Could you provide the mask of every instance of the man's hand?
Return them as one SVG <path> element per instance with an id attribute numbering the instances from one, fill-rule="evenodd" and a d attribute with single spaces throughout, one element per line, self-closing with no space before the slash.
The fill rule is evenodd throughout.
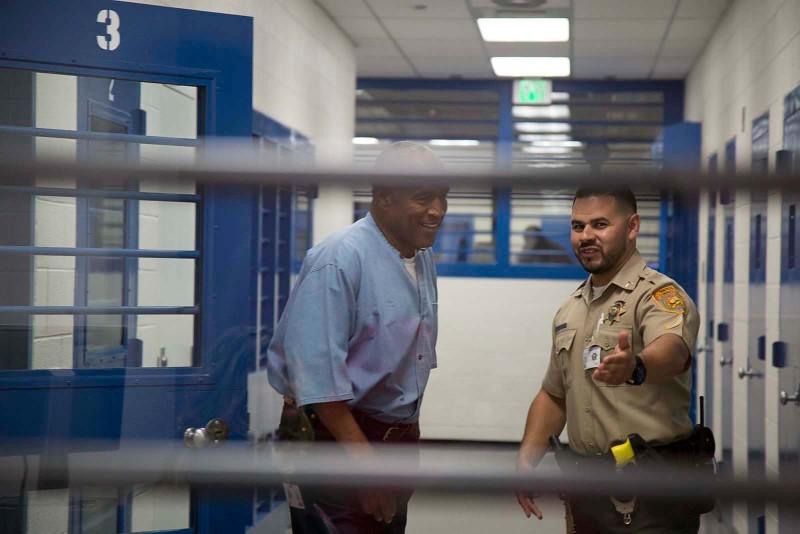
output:
<path id="1" fill-rule="evenodd" d="M 541 520 L 543 516 L 542 513 L 534 501 L 534 496 L 529 492 L 524 492 L 518 491 L 516 494 L 517 500 L 527 518 L 530 518 L 532 514 Z M 531 473 L 535 467 L 526 459 L 524 458 L 521 452 L 518 458 L 518 471 L 521 473 Z"/>
<path id="2" fill-rule="evenodd" d="M 635 356 L 631 349 L 629 339 L 629 334 L 626 330 L 619 333 L 618 343 L 613 352 L 605 357 L 601 362 L 593 374 L 593 379 L 612 385 L 619 385 L 624 383 L 631 377 L 636 366 Z"/>
<path id="3" fill-rule="evenodd" d="M 391 523 L 396 513 L 396 498 L 391 492 L 383 490 L 367 489 L 363 490 L 359 490 L 358 494 L 362 509 L 366 514 L 371 515 L 377 522 Z"/>

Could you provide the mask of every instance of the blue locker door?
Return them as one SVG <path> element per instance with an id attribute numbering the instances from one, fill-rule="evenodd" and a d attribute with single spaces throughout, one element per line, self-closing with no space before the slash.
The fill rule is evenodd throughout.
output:
<path id="1" fill-rule="evenodd" d="M 79 182 L 75 193 L 42 193 L 38 182 L 27 183 L 26 201 L 39 207 L 41 197 L 57 198 L 49 204 L 65 205 L 76 213 L 77 222 L 62 221 L 77 240 L 59 255 L 71 261 L 67 273 L 76 273 L 74 299 L 43 309 L 32 293 L 28 302 L 0 302 L 0 325 L 23 324 L 33 339 L 34 317 L 63 317 L 84 329 L 60 336 L 80 343 L 63 343 L 47 355 L 62 359 L 76 356 L 73 365 L 34 365 L 34 343 L 18 343 L 12 366 L 0 367 L 0 455 L 36 455 L 56 449 L 56 443 L 68 442 L 71 450 L 87 450 L 87 440 L 102 440 L 103 448 L 119 449 L 136 440 L 181 440 L 187 427 L 202 427 L 213 418 L 223 419 L 230 427 L 230 440 L 247 438 L 246 378 L 255 365 L 257 188 L 241 186 L 205 186 L 190 192 L 159 191 L 134 179 L 130 188 Z M 195 99 L 196 128 L 189 136 L 167 133 L 175 124 L 162 124 L 156 146 L 146 141 L 137 149 L 191 148 L 199 135 L 250 136 L 252 104 L 252 18 L 117 2 L 22 0 L 5 3 L 0 28 L 0 72 L 26 73 L 18 79 L 34 79 L 27 104 L 33 108 L 46 82 L 78 90 L 63 92 L 63 103 L 78 107 L 75 116 L 68 112 L 60 124 L 4 123 L 0 116 L 0 141 L 32 134 L 36 144 L 76 142 L 77 158 L 116 157 L 121 146 L 128 157 L 124 135 L 147 132 L 144 87 Z M 188 245 L 167 246 L 169 261 L 192 262 L 188 302 L 158 303 L 136 302 L 136 287 L 159 256 L 147 256 L 137 234 L 148 222 L 134 214 L 147 203 L 190 206 L 192 227 L 175 227 L 166 240 L 188 235 Z M 144 531 L 132 525 L 131 504 L 137 498 L 134 489 L 70 488 L 69 533 Z M 244 532 L 252 518 L 251 491 L 192 489 L 185 525 L 160 528 L 164 531 L 187 533 Z M 164 329 L 190 321 L 187 361 L 180 365 L 168 362 L 169 353 L 144 354 L 145 359 L 159 357 L 156 364 L 143 363 L 142 345 L 147 347 L 147 323 L 157 317 L 170 317 Z M 53 254 L 52 246 L 36 240 L 44 234 L 38 229 L 28 242 L 6 242 L 0 256 L 29 258 L 29 265 Z M 95 247 L 112 249 L 94 269 L 86 267 Z M 23 513 L 11 519 L 29 529 L 37 513 Z M 108 505 L 105 515 L 86 503 Z M 102 132 L 105 138 L 88 138 L 84 132 Z M 132 311 L 121 311 L 120 304 L 139 307 Z M 24 275 L 33 278 L 33 266 Z"/>

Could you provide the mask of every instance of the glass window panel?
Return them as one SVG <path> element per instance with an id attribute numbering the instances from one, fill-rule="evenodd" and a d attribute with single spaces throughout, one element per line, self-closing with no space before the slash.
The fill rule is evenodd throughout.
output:
<path id="1" fill-rule="evenodd" d="M 184 529 L 190 528 L 190 490 L 188 486 L 167 484 L 142 484 L 134 487 L 132 496 L 131 525 L 133 533 L 146 532 L 157 532 Z"/>
<path id="2" fill-rule="evenodd" d="M 493 230 L 494 218 L 494 207 L 492 194 L 490 188 L 466 188 L 453 186 L 448 196 L 448 211 L 443 222 L 434 247 L 436 261 L 440 263 L 459 263 L 490 264 L 496 262 Z"/>

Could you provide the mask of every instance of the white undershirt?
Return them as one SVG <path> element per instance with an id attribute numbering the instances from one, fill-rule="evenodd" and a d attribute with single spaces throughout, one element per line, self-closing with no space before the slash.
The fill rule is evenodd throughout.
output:
<path id="1" fill-rule="evenodd" d="M 415 284 L 417 284 L 416 261 L 416 253 L 413 257 L 409 258 L 402 257 L 404 264 L 405 268 L 411 278 Z"/>
<path id="2" fill-rule="evenodd" d="M 603 286 L 592 286 L 592 301 L 597 300 L 603 293 L 610 284 L 609 282 L 608 284 L 607 284 Z"/>

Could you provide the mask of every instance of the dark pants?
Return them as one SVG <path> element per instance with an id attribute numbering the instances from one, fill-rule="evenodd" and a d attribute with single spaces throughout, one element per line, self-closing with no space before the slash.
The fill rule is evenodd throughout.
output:
<path id="1" fill-rule="evenodd" d="M 388 524 L 376 521 L 372 516 L 363 512 L 356 492 L 325 488 L 300 487 L 300 491 L 305 505 L 304 509 L 290 508 L 291 521 L 293 534 L 401 534 L 405 532 L 408 502 L 412 495 L 411 491 L 397 492 L 396 503 L 396 513 L 391 523 Z M 362 431 L 370 442 L 400 443 L 417 444 L 420 436 L 418 425 L 388 425 L 355 410 L 353 414 Z M 314 430 L 314 441 L 335 441 L 333 437 L 315 415 L 311 413 L 310 417 Z"/>
<path id="2" fill-rule="evenodd" d="M 691 508 L 691 503 L 671 501 L 660 499 L 639 499 L 634 512 L 631 516 L 631 525 L 624 525 L 623 515 L 618 512 L 608 497 L 595 496 L 587 498 L 574 498 L 569 501 L 574 521 L 576 534 L 662 534 L 697 534 L 699 527 L 699 513 Z"/>

